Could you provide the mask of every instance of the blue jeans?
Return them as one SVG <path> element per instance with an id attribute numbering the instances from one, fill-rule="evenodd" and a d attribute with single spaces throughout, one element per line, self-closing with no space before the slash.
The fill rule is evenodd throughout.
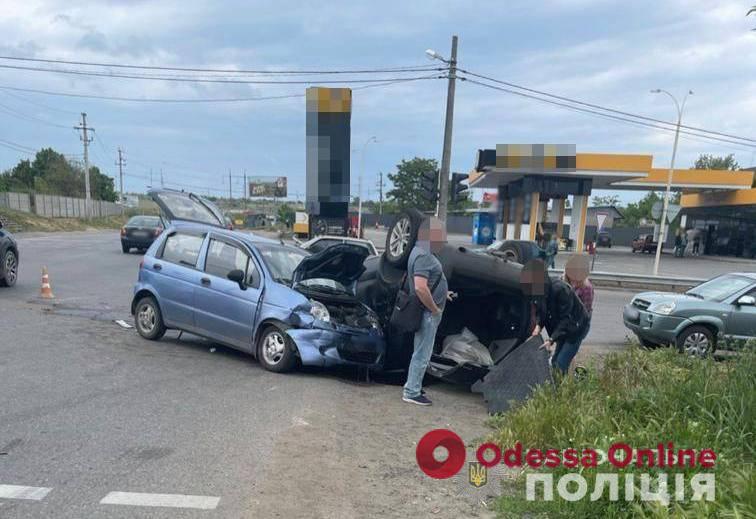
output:
<path id="1" fill-rule="evenodd" d="M 408 377 L 403 392 L 405 397 L 412 398 L 419 396 L 421 393 L 423 379 L 431 357 L 435 340 L 436 332 L 442 317 L 442 312 L 434 316 L 428 311 L 424 311 L 420 328 L 414 335 L 414 350 L 408 370 Z"/>
<path id="2" fill-rule="evenodd" d="M 551 363 L 552 367 L 557 368 L 564 374 L 567 373 L 571 362 L 576 355 L 580 347 L 582 342 L 588 334 L 590 329 L 590 321 L 588 321 L 584 332 L 576 339 L 567 340 L 557 345 L 555 350 L 551 358 Z"/>

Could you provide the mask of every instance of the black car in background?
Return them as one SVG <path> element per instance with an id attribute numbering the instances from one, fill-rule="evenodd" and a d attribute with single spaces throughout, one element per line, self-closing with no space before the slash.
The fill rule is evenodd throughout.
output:
<path id="1" fill-rule="evenodd" d="M 600 247 L 604 247 L 611 248 L 612 246 L 612 238 L 609 232 L 601 231 L 603 232 L 598 233 L 596 241 L 596 246 Z"/>
<path id="2" fill-rule="evenodd" d="M 124 254 L 129 252 L 131 248 L 136 248 L 142 252 L 149 248 L 153 242 L 162 232 L 164 228 L 162 220 L 159 216 L 153 216 L 142 215 L 132 217 L 121 229 L 120 234 L 122 249 Z"/>
<path id="3" fill-rule="evenodd" d="M 19 255 L 17 243 L 11 233 L 4 229 L 2 221 L 0 221 L 0 286 L 11 286 L 15 285 L 18 275 L 19 259 Z"/>

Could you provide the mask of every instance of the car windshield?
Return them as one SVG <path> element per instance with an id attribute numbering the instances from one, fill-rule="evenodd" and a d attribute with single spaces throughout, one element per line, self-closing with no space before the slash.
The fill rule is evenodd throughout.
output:
<path id="1" fill-rule="evenodd" d="M 160 218 L 153 216 L 135 216 L 130 219 L 127 223 L 127 226 L 154 227 L 157 227 L 160 223 Z"/>
<path id="2" fill-rule="evenodd" d="M 313 278 L 300 281 L 296 286 L 303 286 L 323 292 L 340 293 L 346 293 L 349 291 L 342 284 L 332 279 L 322 278 Z"/>
<path id="3" fill-rule="evenodd" d="M 257 244 L 256 246 L 273 278 L 280 283 L 287 284 L 291 283 L 295 269 L 300 263 L 309 253 L 300 250 L 282 246 L 263 244 Z"/>
<path id="4" fill-rule="evenodd" d="M 710 300 L 720 302 L 724 300 L 754 283 L 752 279 L 746 277 L 734 275 L 723 275 L 705 282 L 693 288 L 685 293 L 706 300 Z"/>

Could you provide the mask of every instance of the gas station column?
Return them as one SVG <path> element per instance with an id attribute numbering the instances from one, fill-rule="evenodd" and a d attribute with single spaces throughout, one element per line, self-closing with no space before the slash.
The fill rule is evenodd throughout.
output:
<path id="1" fill-rule="evenodd" d="M 514 234 L 512 239 L 520 239 L 520 235 L 524 218 L 525 208 L 525 200 L 523 194 L 517 196 L 514 200 Z"/>
<path id="2" fill-rule="evenodd" d="M 552 212 L 553 218 L 556 224 L 556 235 L 558 239 L 562 239 L 565 210 L 565 204 L 566 198 L 561 198 L 557 199 L 553 199 L 552 206 Z"/>
<path id="3" fill-rule="evenodd" d="M 538 224 L 541 220 L 539 216 L 539 209 L 541 208 L 540 197 L 540 192 L 533 192 L 526 195 L 530 197 L 530 209 L 528 233 L 528 240 L 536 240 Z"/>
<path id="4" fill-rule="evenodd" d="M 588 195 L 574 195 L 571 212 L 570 237 L 573 241 L 574 249 L 577 252 L 582 252 L 584 245 L 587 218 L 587 211 L 589 198 Z"/>

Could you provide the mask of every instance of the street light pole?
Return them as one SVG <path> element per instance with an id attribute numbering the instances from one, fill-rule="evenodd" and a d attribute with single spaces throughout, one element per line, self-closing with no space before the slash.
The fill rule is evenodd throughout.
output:
<path id="1" fill-rule="evenodd" d="M 677 99 L 670 92 L 660 89 L 655 89 L 650 93 L 664 93 L 672 99 L 676 107 L 678 116 L 677 121 L 673 148 L 667 180 L 659 231 L 659 235 L 655 257 L 653 275 L 658 275 L 662 246 L 666 239 L 665 226 L 667 218 L 671 188 L 672 183 L 681 124 L 683 112 L 688 96 L 694 93 L 690 89 L 683 99 L 682 104 L 678 103 Z"/>
<path id="2" fill-rule="evenodd" d="M 432 59 L 438 59 L 448 65 L 448 83 L 446 113 L 443 148 L 441 166 L 439 176 L 439 194 L 436 215 L 439 219 L 445 222 L 446 220 L 448 200 L 448 188 L 450 172 L 451 148 L 452 140 L 453 118 L 455 94 L 455 85 L 457 66 L 457 54 L 458 38 L 455 34 L 452 38 L 451 58 L 447 60 L 431 49 L 426 50 L 426 54 Z"/>
<path id="3" fill-rule="evenodd" d="M 365 166 L 364 160 L 365 158 L 365 152 L 367 145 L 371 142 L 378 142 L 376 136 L 371 136 L 367 140 L 363 146 L 361 156 L 361 162 L 360 173 L 358 179 L 358 210 L 357 233 L 358 237 L 360 237 L 361 229 L 362 203 L 363 199 L 362 192 L 362 184 Z"/>

